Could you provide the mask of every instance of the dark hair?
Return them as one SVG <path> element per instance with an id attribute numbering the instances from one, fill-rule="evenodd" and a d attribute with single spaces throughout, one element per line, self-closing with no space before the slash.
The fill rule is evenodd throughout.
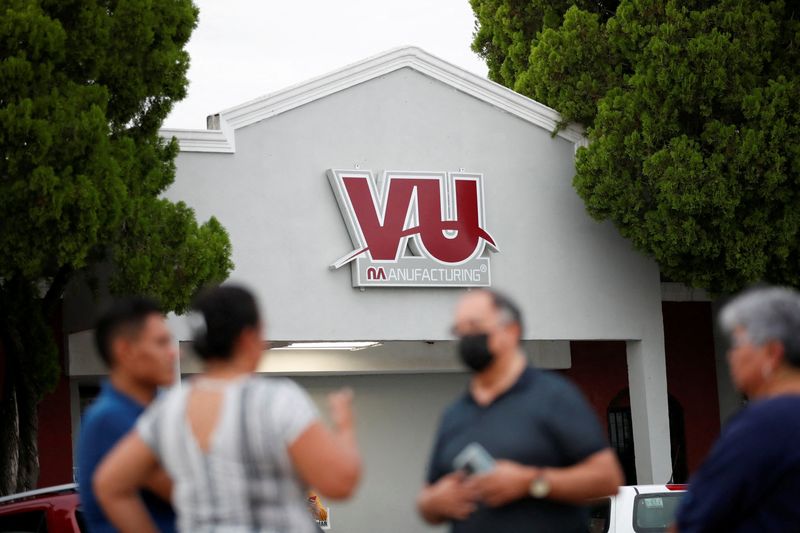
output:
<path id="1" fill-rule="evenodd" d="M 490 296 L 494 306 L 501 314 L 505 315 L 505 321 L 508 323 L 514 323 L 518 325 L 520 332 L 520 340 L 521 340 L 524 329 L 522 314 L 518 306 L 511 298 L 504 294 L 493 289 L 484 289 Z"/>
<path id="2" fill-rule="evenodd" d="M 114 340 L 121 335 L 137 335 L 140 331 L 148 317 L 154 314 L 162 315 L 162 309 L 156 301 L 150 298 L 141 296 L 134 296 L 116 300 L 107 307 L 96 322 L 95 331 L 95 341 L 98 352 L 103 360 L 109 367 L 113 366 L 112 347 Z"/>
<path id="3" fill-rule="evenodd" d="M 192 305 L 192 311 L 200 315 L 192 322 L 194 351 L 204 360 L 214 359 L 223 360 L 230 358 L 233 354 L 233 348 L 243 330 L 257 326 L 260 320 L 257 303 L 252 293 L 243 287 L 232 285 L 225 285 L 207 288 L 197 296 Z"/>

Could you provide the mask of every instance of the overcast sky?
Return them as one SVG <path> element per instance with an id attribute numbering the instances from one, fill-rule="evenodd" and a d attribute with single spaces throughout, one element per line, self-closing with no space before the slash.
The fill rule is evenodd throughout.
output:
<path id="1" fill-rule="evenodd" d="M 176 105 L 163 126 L 174 128 L 204 128 L 206 116 L 330 71 L 398 46 L 415 45 L 454 64 L 483 76 L 488 72 L 485 63 L 470 50 L 474 19 L 468 0 L 194 0 L 200 9 L 199 22 L 188 45 L 191 61 L 188 96 Z"/>

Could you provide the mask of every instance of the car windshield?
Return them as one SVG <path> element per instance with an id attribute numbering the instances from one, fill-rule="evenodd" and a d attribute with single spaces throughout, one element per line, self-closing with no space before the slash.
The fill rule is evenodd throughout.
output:
<path id="1" fill-rule="evenodd" d="M 668 493 L 661 493 L 643 494 L 636 497 L 634 505 L 633 523 L 635 532 L 648 533 L 664 532 L 673 523 L 683 492 L 670 492 Z"/>

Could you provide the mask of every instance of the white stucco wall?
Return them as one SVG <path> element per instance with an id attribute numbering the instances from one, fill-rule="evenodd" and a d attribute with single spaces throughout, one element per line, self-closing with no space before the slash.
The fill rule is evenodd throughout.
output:
<path id="1" fill-rule="evenodd" d="M 332 531 L 351 533 L 399 532 L 406 533 L 418 533 L 434 531 L 447 531 L 446 527 L 431 528 L 420 519 L 415 508 L 415 499 L 424 482 L 428 459 L 440 414 L 444 408 L 465 390 L 468 376 L 463 374 L 425 374 L 396 376 L 378 375 L 349 377 L 345 382 L 354 390 L 357 419 L 357 434 L 365 468 L 361 484 L 354 498 L 345 503 L 325 502 L 331 509 Z M 342 386 L 342 380 L 330 377 L 296 378 L 309 392 L 323 413 L 327 411 L 326 395 Z"/>
<path id="2" fill-rule="evenodd" d="M 519 300 L 527 317 L 527 339 L 641 339 L 651 320 L 660 323 L 660 290 L 657 265 L 631 249 L 610 224 L 591 221 L 572 186 L 574 144 L 410 69 L 405 68 L 236 131 L 235 154 L 180 153 L 176 180 L 166 196 L 192 205 L 201 220 L 214 214 L 230 232 L 236 269 L 230 278 L 256 288 L 268 311 L 272 339 L 366 339 L 401 340 L 446 338 L 451 310 L 461 291 L 449 289 L 370 289 L 362 292 L 351 287 L 349 267 L 330 272 L 328 264 L 353 249 L 325 174 L 327 168 L 360 168 L 381 172 L 385 170 L 463 170 L 484 173 L 487 227 L 502 251 L 492 256 L 493 283 Z"/>
<path id="3" fill-rule="evenodd" d="M 538 340 L 627 339 L 638 477 L 642 482 L 667 480 L 670 468 L 660 277 L 656 264 L 632 249 L 611 224 L 592 221 L 573 187 L 575 143 L 502 109 L 502 99 L 478 98 L 457 89 L 465 85 L 446 83 L 425 74 L 425 67 L 393 70 L 276 114 L 261 110 L 265 119 L 251 124 L 232 111 L 226 133 L 232 153 L 181 152 L 177 161 L 177 179 L 166 196 L 189 203 L 201 220 L 215 215 L 231 234 L 235 267 L 230 279 L 254 287 L 267 311 L 271 340 L 447 340 L 452 310 L 463 289 L 403 288 L 374 288 L 362 291 L 352 288 L 349 266 L 333 272 L 327 266 L 353 249 L 325 172 L 331 168 L 358 168 L 379 173 L 388 170 L 464 171 L 484 174 L 485 225 L 501 250 L 491 256 L 493 285 L 518 299 L 526 319 L 524 338 Z M 520 97 L 507 91 L 509 101 Z"/>
<path id="4" fill-rule="evenodd" d="M 659 273 L 656 264 L 633 250 L 611 224 L 592 221 L 572 186 L 575 144 L 508 110 L 528 105 L 508 90 L 481 86 L 474 92 L 490 95 L 482 100 L 458 90 L 459 83 L 449 84 L 422 73 L 442 62 L 412 49 L 409 53 L 421 69 L 403 68 L 386 73 L 288 110 L 260 110 L 264 120 L 235 129 L 221 116 L 224 131 L 183 133 L 184 147 L 216 139 L 226 153 L 180 152 L 175 183 L 165 194 L 194 208 L 200 221 L 215 215 L 230 233 L 235 269 L 230 278 L 254 288 L 267 312 L 268 336 L 276 341 L 347 340 L 405 341 L 448 340 L 453 307 L 465 289 L 399 288 L 353 289 L 349 266 L 332 272 L 327 265 L 353 249 L 325 172 L 329 169 L 460 171 L 484 174 L 486 228 L 499 245 L 500 252 L 491 255 L 493 285 L 515 297 L 525 313 L 527 340 L 628 340 L 628 363 L 639 482 L 666 481 L 670 470 L 669 435 Z M 439 412 L 463 390 L 464 374 L 430 374 L 441 363 L 403 368 L 407 375 L 323 376 L 298 378 L 321 404 L 326 392 L 345 384 L 355 387 L 360 436 L 367 472 L 363 488 L 354 502 L 332 506 L 335 531 L 424 531 L 413 510 L 413 497 L 423 478 L 424 465 Z M 190 341 L 186 325 L 174 317 L 169 321 L 178 341 Z M 463 76 L 467 83 L 487 84 L 444 64 L 442 78 Z M 70 337 L 70 346 L 87 345 L 77 334 Z M 77 320 L 69 331 L 85 328 L 86 320 Z M 67 310 L 84 309 L 67 301 Z M 334 72 L 332 84 L 342 81 Z"/>

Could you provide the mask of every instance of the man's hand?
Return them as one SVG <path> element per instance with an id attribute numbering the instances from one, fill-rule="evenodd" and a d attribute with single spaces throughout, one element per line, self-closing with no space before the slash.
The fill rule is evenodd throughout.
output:
<path id="1" fill-rule="evenodd" d="M 481 501 L 491 507 L 498 507 L 526 497 L 529 493 L 529 487 L 536 474 L 536 468 L 527 467 L 514 462 L 503 460 L 498 460 L 490 472 L 473 476 L 466 481 L 466 486 L 477 493 Z"/>
<path id="2" fill-rule="evenodd" d="M 430 522 L 435 523 L 452 520 L 464 520 L 476 510 L 476 504 L 478 497 L 477 493 L 469 487 L 462 472 L 455 472 L 444 476 L 435 483 L 423 489 L 418 501 L 418 505 L 423 516 Z"/>

